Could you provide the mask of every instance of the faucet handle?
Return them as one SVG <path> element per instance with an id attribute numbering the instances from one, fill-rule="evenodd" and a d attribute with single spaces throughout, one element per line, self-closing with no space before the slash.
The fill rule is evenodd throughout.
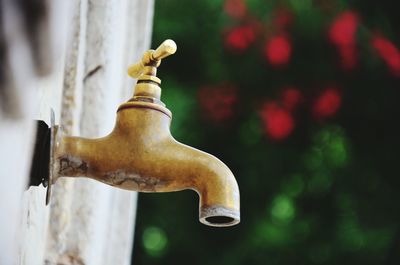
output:
<path id="1" fill-rule="evenodd" d="M 166 39 L 152 54 L 152 59 L 158 61 L 175 53 L 177 49 L 177 45 L 176 44 L 173 40 L 169 39 Z"/>
<path id="2" fill-rule="evenodd" d="M 177 49 L 176 43 L 172 39 L 167 39 L 155 50 L 149 50 L 145 52 L 141 60 L 137 63 L 128 67 L 128 75 L 135 78 L 139 78 L 142 74 L 156 77 L 156 68 L 161 64 L 161 60 L 175 53 Z"/>

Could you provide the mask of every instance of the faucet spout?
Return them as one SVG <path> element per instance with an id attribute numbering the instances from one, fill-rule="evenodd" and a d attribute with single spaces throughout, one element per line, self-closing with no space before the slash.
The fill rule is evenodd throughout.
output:
<path id="1" fill-rule="evenodd" d="M 166 151 L 165 156 L 169 156 L 165 171 L 170 173 L 172 178 L 176 178 L 173 185 L 173 190 L 191 189 L 197 192 L 199 196 L 199 219 L 203 224 L 221 227 L 234 225 L 240 222 L 240 203 L 239 188 L 232 172 L 226 165 L 213 155 L 204 152 L 178 142 L 171 137 L 162 149 Z"/>
<path id="2" fill-rule="evenodd" d="M 118 188 L 142 192 L 170 192 L 191 189 L 197 192 L 200 197 L 200 203 L 199 218 L 202 223 L 212 226 L 229 226 L 237 224 L 240 220 L 240 213 L 239 190 L 235 178 L 227 166 L 214 156 L 180 143 L 173 138 L 169 130 L 171 118 L 169 110 L 162 106 L 154 103 L 130 101 L 121 105 L 118 111 L 116 124 L 112 132 L 103 138 L 89 139 L 78 137 L 65 136 L 59 133 L 56 145 L 56 169 L 58 177 L 88 177 Z"/>
<path id="3" fill-rule="evenodd" d="M 212 226 L 229 226 L 234 225 L 240 222 L 240 203 L 238 186 L 233 174 L 229 168 L 215 156 L 209 154 L 182 144 L 176 142 L 176 154 L 180 153 L 185 155 L 186 159 L 182 160 L 182 175 L 186 175 L 193 185 L 189 187 L 198 193 L 200 198 L 199 203 L 199 218 L 202 223 Z"/>

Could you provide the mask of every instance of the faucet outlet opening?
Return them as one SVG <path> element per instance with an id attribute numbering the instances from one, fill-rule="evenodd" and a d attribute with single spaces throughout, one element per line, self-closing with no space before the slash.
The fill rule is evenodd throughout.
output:
<path id="1" fill-rule="evenodd" d="M 235 225 L 239 223 L 240 221 L 240 215 L 239 211 L 234 210 L 225 208 L 226 207 L 218 206 L 215 206 L 211 207 L 207 207 L 201 208 L 200 213 L 200 222 L 204 224 L 209 226 L 220 227 L 226 227 Z"/>
<path id="2" fill-rule="evenodd" d="M 213 216 L 205 218 L 206 221 L 210 223 L 217 224 L 228 224 L 234 221 L 235 219 L 231 217 L 223 216 Z"/>

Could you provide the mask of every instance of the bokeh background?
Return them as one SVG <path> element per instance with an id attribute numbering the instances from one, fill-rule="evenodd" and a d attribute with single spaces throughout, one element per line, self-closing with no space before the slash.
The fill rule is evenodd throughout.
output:
<path id="1" fill-rule="evenodd" d="M 157 0 L 155 7 L 153 47 L 157 47 L 164 39 L 172 38 L 179 44 L 177 53 L 165 60 L 159 69 L 163 92 L 162 99 L 173 113 L 172 132 L 177 140 L 216 155 L 232 169 L 240 187 L 242 221 L 238 226 L 227 228 L 214 228 L 201 225 L 198 220 L 198 197 L 193 191 L 159 194 L 140 194 L 133 257 L 133 264 L 248 264 L 400 264 L 400 179 L 399 168 L 400 128 L 399 124 L 400 76 L 400 19 L 395 1 L 293 0 L 209 0 L 205 1 Z"/>

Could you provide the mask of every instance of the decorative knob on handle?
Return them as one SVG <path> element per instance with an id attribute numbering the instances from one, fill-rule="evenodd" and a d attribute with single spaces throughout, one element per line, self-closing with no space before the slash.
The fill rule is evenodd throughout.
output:
<path id="1" fill-rule="evenodd" d="M 177 49 L 177 45 L 173 40 L 167 39 L 155 50 L 149 50 L 145 52 L 140 62 L 130 66 L 128 69 L 128 75 L 135 78 L 139 78 L 141 75 L 156 76 L 156 68 L 161 64 L 161 60 L 175 53 Z"/>

